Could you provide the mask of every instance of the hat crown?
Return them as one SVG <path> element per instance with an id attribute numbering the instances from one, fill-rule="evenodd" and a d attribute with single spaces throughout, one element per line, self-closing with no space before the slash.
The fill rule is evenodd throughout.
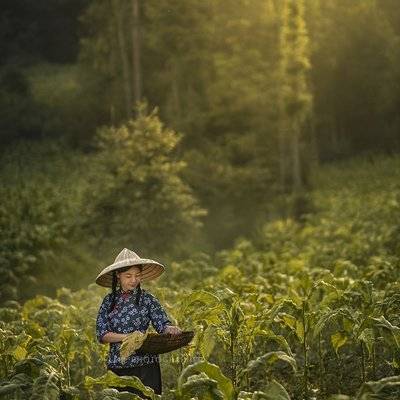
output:
<path id="1" fill-rule="evenodd" d="M 141 259 L 135 252 L 129 249 L 125 248 L 118 254 L 118 255 L 115 259 L 114 263 L 120 262 L 126 260 L 130 260 L 134 259 L 139 260 Z"/>
<path id="2" fill-rule="evenodd" d="M 98 275 L 96 279 L 96 283 L 105 287 L 112 287 L 113 277 L 113 271 L 115 271 L 128 266 L 141 266 L 141 281 L 148 281 L 156 278 L 164 272 L 165 268 L 161 263 L 147 258 L 141 258 L 137 253 L 125 247 L 116 257 L 114 263 L 104 268 Z"/>

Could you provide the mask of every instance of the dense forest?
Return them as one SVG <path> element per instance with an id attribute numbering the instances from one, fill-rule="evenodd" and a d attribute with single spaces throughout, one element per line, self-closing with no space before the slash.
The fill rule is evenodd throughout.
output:
<path id="1" fill-rule="evenodd" d="M 0 272 L 1 398 L 22 398 L 27 389 L 33 398 L 129 398 L 106 389 L 116 378 L 102 373 L 104 350 L 93 341 L 93 319 L 104 291 L 92 284 L 96 275 L 124 246 L 137 251 L 140 256 L 163 260 L 167 273 L 151 288 L 169 304 L 169 311 L 179 324 L 197 332 L 192 346 L 179 351 L 180 363 L 165 371 L 168 399 L 353 399 L 400 399 L 399 207 L 400 201 L 400 1 L 394 0 L 55 0 L 51 1 L 3 0 L 1 9 L 0 108 Z M 82 304 L 91 312 L 84 316 L 78 314 Z"/>

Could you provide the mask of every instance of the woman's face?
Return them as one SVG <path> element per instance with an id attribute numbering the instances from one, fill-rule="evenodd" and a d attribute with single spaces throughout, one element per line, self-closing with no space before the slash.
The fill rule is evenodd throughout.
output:
<path id="1" fill-rule="evenodd" d="M 121 284 L 121 287 L 124 291 L 131 290 L 135 287 L 140 283 L 140 271 L 139 267 L 135 266 L 133 266 L 124 272 L 117 272 L 117 277 L 118 277 Z"/>

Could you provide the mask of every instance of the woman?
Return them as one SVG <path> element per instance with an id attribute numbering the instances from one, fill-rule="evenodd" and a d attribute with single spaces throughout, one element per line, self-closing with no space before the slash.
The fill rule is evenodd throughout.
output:
<path id="1" fill-rule="evenodd" d="M 161 371 L 158 356 L 148 354 L 138 355 L 132 354 L 122 363 L 119 351 L 122 342 L 131 332 L 136 331 L 146 332 L 150 322 L 158 333 L 178 334 L 182 332 L 180 328 L 172 324 L 168 316 L 156 297 L 146 290 L 142 289 L 140 285 L 141 281 L 151 280 L 156 278 L 164 272 L 164 266 L 153 260 L 140 258 L 135 252 L 125 248 L 117 256 L 114 263 L 103 269 L 97 277 L 95 282 L 101 286 L 111 287 L 113 291 L 104 297 L 99 309 L 96 322 L 96 338 L 101 343 L 109 343 L 110 345 L 107 363 L 107 368 L 119 376 L 136 376 L 140 378 L 144 385 L 151 387 L 157 395 L 162 393 Z M 135 393 L 142 397 L 147 398 L 143 393 L 132 387 L 115 388 Z"/>

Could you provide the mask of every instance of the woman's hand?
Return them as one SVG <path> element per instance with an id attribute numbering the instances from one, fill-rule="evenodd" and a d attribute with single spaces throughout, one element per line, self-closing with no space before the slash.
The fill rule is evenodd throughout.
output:
<path id="1" fill-rule="evenodd" d="M 163 333 L 174 334 L 178 334 L 182 333 L 182 331 L 178 326 L 168 325 L 167 325 Z"/>
<path id="2" fill-rule="evenodd" d="M 128 338 L 129 334 L 122 334 L 122 338 L 121 342 L 123 342 Z"/>
<path id="3" fill-rule="evenodd" d="M 128 335 L 129 334 L 124 334 L 112 332 L 108 332 L 103 336 L 102 341 L 102 343 L 110 343 L 121 342 L 125 340 Z"/>

